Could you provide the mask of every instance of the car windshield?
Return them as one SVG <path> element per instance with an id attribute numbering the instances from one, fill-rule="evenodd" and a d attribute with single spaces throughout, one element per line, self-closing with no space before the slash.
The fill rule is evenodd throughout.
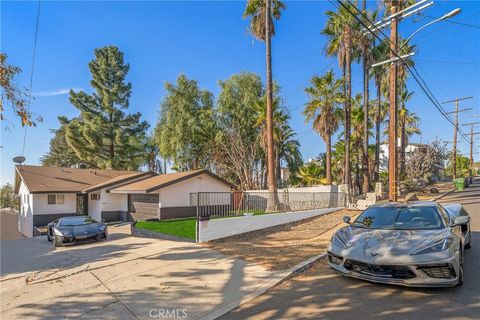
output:
<path id="1" fill-rule="evenodd" d="M 440 229 L 444 227 L 444 224 L 436 207 L 432 206 L 411 207 L 405 206 L 407 207 L 372 207 L 365 210 L 355 221 L 351 226 L 372 229 L 388 229 L 409 230 L 432 229 Z"/>
<path id="2" fill-rule="evenodd" d="M 59 226 L 76 226 L 94 223 L 98 222 L 89 216 L 84 216 L 86 217 L 72 217 L 62 218 L 59 223 Z"/>

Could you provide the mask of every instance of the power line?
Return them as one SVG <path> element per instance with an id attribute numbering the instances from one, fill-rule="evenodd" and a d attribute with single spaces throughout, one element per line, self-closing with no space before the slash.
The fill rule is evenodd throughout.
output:
<path id="1" fill-rule="evenodd" d="M 36 51 L 38 34 L 39 24 L 39 20 L 41 3 L 40 0 L 38 2 L 38 3 L 36 19 L 35 34 L 34 39 L 33 52 L 31 68 L 29 87 L 29 99 L 27 109 L 27 114 L 29 113 L 32 97 L 32 88 L 34 71 L 35 63 Z M 24 157 L 25 153 L 25 150 L 27 133 L 28 125 L 25 125 L 24 134 L 23 144 L 22 149 L 22 154 Z"/>
<path id="2" fill-rule="evenodd" d="M 480 13 L 480 11 L 478 11 L 468 16 L 464 17 L 461 19 L 457 20 L 457 22 L 464 21 Z M 437 31 L 441 30 L 447 27 L 447 25 L 442 25 L 444 26 L 439 26 L 439 27 L 432 30 L 428 33 L 428 37 L 429 36 L 433 33 Z M 427 35 L 423 36 L 421 35 L 416 39 L 421 39 L 427 37 Z M 449 20 L 445 20 L 445 22 L 449 22 Z"/>
<path id="3" fill-rule="evenodd" d="M 415 67 L 411 68 L 407 63 L 406 68 L 410 71 L 413 77 L 418 84 L 422 90 L 433 104 L 444 117 L 455 127 L 454 122 L 448 117 L 440 104 L 426 84 L 422 77 L 419 74 Z M 344 4 L 341 0 L 336 1 L 350 13 L 367 31 L 375 36 L 378 40 L 383 41 L 377 34 L 370 29 L 370 27 L 365 24 L 362 19 L 358 18 L 356 14 L 351 11 L 349 7 Z M 348 0 L 346 2 L 362 15 L 362 17 L 372 25 L 374 24 L 369 18 Z M 389 49 L 393 55 L 401 61 L 403 60 L 396 51 L 390 48 Z M 461 129 L 457 125 L 457 129 L 461 133 L 462 137 L 467 141 L 467 137 L 466 136 Z M 380 29 L 376 29 L 386 38 L 387 41 L 391 42 L 388 36 L 383 33 Z M 329 1 L 338 9 L 339 7 L 334 4 L 332 0 Z M 412 71 L 415 70 L 416 74 Z"/>
<path id="4" fill-rule="evenodd" d="M 416 59 L 417 61 L 424 62 L 436 63 L 451 64 L 469 65 L 480 65 L 480 63 L 476 62 L 453 61 L 435 60 L 423 59 Z"/>
<path id="5" fill-rule="evenodd" d="M 470 27 L 476 28 L 480 28 L 480 26 L 479 25 L 475 25 L 464 23 L 457 21 L 447 20 L 445 21 L 453 24 L 454 24 Z M 427 15 L 423 15 L 426 17 L 432 19 L 437 19 L 435 18 Z"/>

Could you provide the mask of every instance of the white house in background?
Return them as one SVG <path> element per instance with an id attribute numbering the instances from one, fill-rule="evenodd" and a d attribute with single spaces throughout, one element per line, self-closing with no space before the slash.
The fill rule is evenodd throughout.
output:
<path id="1" fill-rule="evenodd" d="M 28 237 L 33 236 L 35 227 L 41 227 L 61 217 L 75 215 L 91 215 L 95 220 L 116 221 L 129 221 L 136 218 L 147 218 L 162 219 L 195 215 L 194 210 L 190 209 L 191 193 L 204 192 L 217 192 L 230 191 L 233 186 L 217 176 L 207 171 L 201 170 L 160 175 L 151 172 L 66 168 L 21 165 L 16 166 L 15 189 L 20 198 L 18 222 L 18 230 Z"/>
<path id="2" fill-rule="evenodd" d="M 388 144 L 381 144 L 380 147 L 380 154 L 379 159 L 380 163 L 379 164 L 380 172 L 384 171 L 388 171 L 388 170 L 389 149 Z M 415 143 L 411 143 L 407 145 L 405 150 L 406 154 L 406 159 L 416 150 L 420 148 L 424 148 L 428 146 L 425 144 Z"/>

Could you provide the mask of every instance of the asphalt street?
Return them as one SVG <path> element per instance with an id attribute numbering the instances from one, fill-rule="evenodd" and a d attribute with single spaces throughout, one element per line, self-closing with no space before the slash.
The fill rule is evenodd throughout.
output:
<path id="1" fill-rule="evenodd" d="M 371 319 L 480 319 L 480 179 L 477 178 L 472 186 L 462 191 L 455 192 L 444 197 L 438 202 L 445 203 L 462 203 L 471 215 L 472 241 L 472 248 L 465 251 L 464 276 L 465 282 L 462 287 L 427 289 L 414 289 L 388 285 L 380 285 L 341 276 L 332 271 L 327 265 L 325 260 L 320 262 L 308 272 L 289 281 L 248 302 L 230 313 L 225 315 L 222 319 Z"/>

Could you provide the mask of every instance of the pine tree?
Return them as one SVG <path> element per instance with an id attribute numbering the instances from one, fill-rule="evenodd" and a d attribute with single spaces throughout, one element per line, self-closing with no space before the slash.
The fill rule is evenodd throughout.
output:
<path id="1" fill-rule="evenodd" d="M 127 114 L 124 110 L 128 109 L 131 90 L 131 84 L 125 79 L 129 69 L 129 64 L 125 64 L 123 54 L 117 47 L 109 46 L 95 49 L 95 58 L 88 64 L 92 76 L 91 85 L 94 90 L 93 94 L 88 94 L 82 91 L 78 92 L 70 91 L 70 102 L 80 111 L 80 115 L 69 122 L 66 128 L 66 140 L 80 160 L 102 169 L 136 169 L 144 160 L 143 152 L 146 141 L 146 130 L 149 126 L 146 121 L 140 121 L 141 113 Z"/>
<path id="2" fill-rule="evenodd" d="M 68 144 L 65 135 L 67 124 L 68 126 L 69 120 L 65 117 L 61 115 L 58 119 L 60 123 L 60 128 L 53 130 L 51 130 L 54 135 L 50 142 L 50 148 L 48 153 L 43 156 L 40 160 L 43 166 L 68 167 L 72 167 L 76 166 L 83 165 L 90 167 L 92 166 L 81 161 L 76 155 L 74 151 Z"/>

